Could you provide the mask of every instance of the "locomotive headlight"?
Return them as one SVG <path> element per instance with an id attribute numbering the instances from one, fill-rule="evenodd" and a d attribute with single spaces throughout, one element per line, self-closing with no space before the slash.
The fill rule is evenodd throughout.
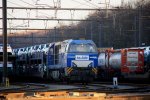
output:
<path id="1" fill-rule="evenodd" d="M 89 67 L 94 67 L 92 65 L 92 61 L 88 66 Z"/>

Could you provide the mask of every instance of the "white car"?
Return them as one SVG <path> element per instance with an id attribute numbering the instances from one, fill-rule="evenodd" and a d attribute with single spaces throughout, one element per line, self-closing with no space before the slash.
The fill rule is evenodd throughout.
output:
<path id="1" fill-rule="evenodd" d="M 12 50 L 13 54 L 13 55 L 17 55 L 18 54 L 18 50 L 20 49 L 16 48 L 18 49 L 14 49 Z"/>
<path id="2" fill-rule="evenodd" d="M 18 56 L 24 53 L 24 48 L 19 48 L 17 56 L 18 54 Z"/>
<path id="3" fill-rule="evenodd" d="M 46 44 L 42 44 L 38 46 L 40 47 L 36 50 L 39 52 L 43 52 L 43 48 L 44 48 Z"/>
<path id="4" fill-rule="evenodd" d="M 7 52 L 8 54 L 12 54 L 12 49 L 10 45 L 8 43 L 7 46 Z M 0 53 L 3 54 L 3 44 L 0 44 Z"/>
<path id="5" fill-rule="evenodd" d="M 47 43 L 46 45 L 45 43 L 43 50 L 45 54 L 47 54 L 49 49 L 49 47 L 54 43 Z"/>
<path id="6" fill-rule="evenodd" d="M 31 47 L 31 54 L 35 52 L 36 52 L 39 47 L 39 45 L 34 45 L 36 46 Z"/>

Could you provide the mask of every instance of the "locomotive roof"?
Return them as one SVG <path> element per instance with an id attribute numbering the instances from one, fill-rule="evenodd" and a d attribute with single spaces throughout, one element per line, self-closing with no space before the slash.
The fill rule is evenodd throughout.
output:
<path id="1" fill-rule="evenodd" d="M 66 40 L 63 42 L 74 43 L 79 44 L 84 43 L 82 44 L 86 43 L 90 43 L 94 44 L 95 43 L 91 40 Z"/>

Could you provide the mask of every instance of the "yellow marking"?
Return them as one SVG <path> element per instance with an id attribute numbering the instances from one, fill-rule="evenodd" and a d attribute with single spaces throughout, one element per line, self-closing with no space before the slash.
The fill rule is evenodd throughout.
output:
<path id="1" fill-rule="evenodd" d="M 70 74 L 73 69 L 72 69 L 67 73 Z"/>
<path id="2" fill-rule="evenodd" d="M 73 69 L 72 68 L 68 68 L 67 71 L 68 74 L 70 74 L 70 73 Z"/>
<path id="3" fill-rule="evenodd" d="M 98 69 L 94 68 L 91 70 L 96 74 L 97 74 L 97 70 Z"/>
<path id="4" fill-rule="evenodd" d="M 6 78 L 6 87 L 9 87 L 9 78 Z"/>
<path id="5" fill-rule="evenodd" d="M 71 69 L 72 68 L 67 68 L 67 72 L 69 72 Z"/>

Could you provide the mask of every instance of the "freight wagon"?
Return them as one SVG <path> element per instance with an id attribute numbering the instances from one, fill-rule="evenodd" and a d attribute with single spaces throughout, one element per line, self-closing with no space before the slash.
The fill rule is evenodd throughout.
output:
<path id="1" fill-rule="evenodd" d="M 99 71 L 99 78 L 109 79 L 115 76 L 115 77 L 124 78 L 141 78 L 139 77 L 143 78 L 147 78 L 149 77 L 145 76 L 145 69 L 146 69 L 144 65 L 144 50 L 142 49 L 122 49 L 118 50 L 107 50 L 104 52 L 100 52 L 98 60 L 99 69 L 98 73 Z"/>

